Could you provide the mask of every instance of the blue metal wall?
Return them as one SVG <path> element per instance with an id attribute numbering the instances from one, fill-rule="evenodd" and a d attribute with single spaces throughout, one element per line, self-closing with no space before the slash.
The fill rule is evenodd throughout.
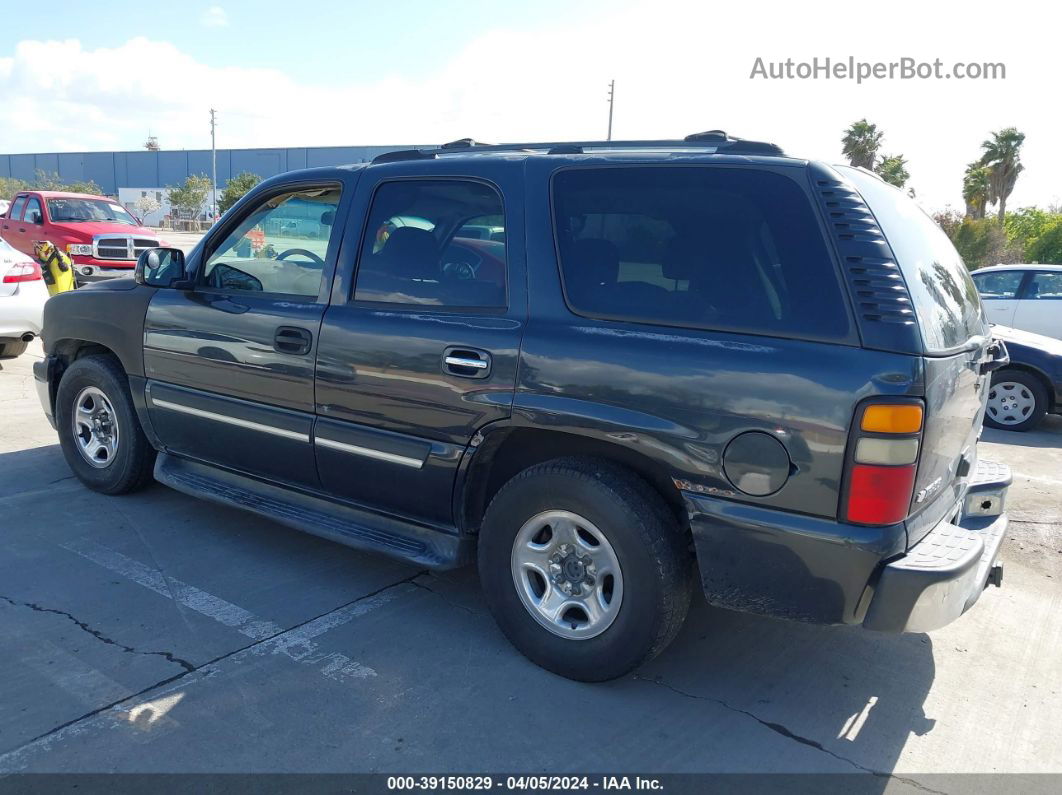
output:
<path id="1" fill-rule="evenodd" d="M 66 182 L 90 180 L 99 184 L 106 195 L 117 195 L 118 188 L 159 188 L 179 185 L 190 174 L 211 174 L 211 154 L 209 150 L 143 151 L 125 152 L 97 152 L 0 155 L 0 176 L 32 181 L 38 170 L 57 174 Z M 386 146 L 237 149 L 217 149 L 217 172 L 218 186 L 221 190 L 230 178 L 242 172 L 252 172 L 264 178 L 287 171 L 311 167 L 365 162 L 382 153 L 409 146 Z"/>

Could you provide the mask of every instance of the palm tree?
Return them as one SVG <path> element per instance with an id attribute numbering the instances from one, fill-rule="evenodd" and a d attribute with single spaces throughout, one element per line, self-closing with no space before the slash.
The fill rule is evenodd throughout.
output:
<path id="1" fill-rule="evenodd" d="M 984 141 L 982 145 L 984 153 L 979 162 L 983 166 L 987 166 L 989 170 L 989 200 L 994 203 L 998 202 L 998 218 L 1001 225 L 1005 219 L 1006 202 L 1013 189 L 1018 175 L 1024 168 L 1020 162 L 1020 150 L 1025 138 L 1025 134 L 1020 132 L 1015 128 L 1011 127 L 993 133 L 991 138 Z"/>
<path id="2" fill-rule="evenodd" d="M 844 156 L 848 158 L 851 166 L 873 169 L 877 153 L 885 133 L 878 131 L 876 125 L 870 123 L 864 118 L 852 124 L 846 131 L 842 140 Z"/>
<path id="3" fill-rule="evenodd" d="M 966 206 L 966 216 L 972 219 L 980 219 L 984 218 L 990 192 L 990 169 L 976 161 L 967 165 L 963 181 L 963 196 Z"/>
<path id="4" fill-rule="evenodd" d="M 886 182 L 900 188 L 903 188 L 910 175 L 906 167 L 906 159 L 901 155 L 885 155 L 875 169 L 876 173 Z"/>

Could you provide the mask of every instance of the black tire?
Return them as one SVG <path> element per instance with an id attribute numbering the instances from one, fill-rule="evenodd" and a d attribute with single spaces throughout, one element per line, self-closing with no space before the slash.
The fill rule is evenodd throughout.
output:
<path id="1" fill-rule="evenodd" d="M 111 495 L 123 494 L 141 488 L 151 480 L 156 454 L 144 434 L 137 417 L 130 393 L 126 374 L 118 361 L 110 355 L 92 355 L 77 360 L 63 373 L 58 389 L 55 408 L 56 424 L 64 457 L 73 472 L 83 484 L 96 491 Z M 105 467 L 99 468 L 90 464 L 82 454 L 73 427 L 73 414 L 77 397 L 86 387 L 95 387 L 104 394 L 114 410 L 114 420 L 118 429 L 118 445 L 112 460 Z"/>
<path id="2" fill-rule="evenodd" d="M 1048 406 L 1048 394 L 1042 382 L 1035 376 L 1025 371 L 1012 369 L 1002 369 L 993 374 L 984 422 L 987 426 L 998 429 L 1012 431 L 1027 431 L 1037 426 L 1046 414 Z M 1024 419 L 1020 419 L 1018 413 L 1002 414 L 997 402 L 1005 390 L 1014 391 L 1020 400 L 1027 401 L 1030 397 L 1035 403 L 1024 415 Z M 1017 421 L 1006 422 L 1005 417 L 1010 417 Z"/>
<path id="3" fill-rule="evenodd" d="M 625 675 L 658 654 L 672 641 L 685 620 L 691 598 L 693 562 L 688 539 L 661 496 L 634 472 L 600 459 L 564 458 L 534 466 L 513 477 L 494 497 L 485 513 L 478 549 L 479 574 L 487 604 L 504 634 L 528 659 L 561 676 L 585 682 L 605 681 Z M 552 510 L 569 511 L 587 519 L 599 528 L 615 552 L 623 578 L 622 600 L 614 620 L 601 634 L 583 639 L 564 638 L 545 628 L 522 603 L 511 569 L 514 544 L 521 528 L 530 518 Z"/>
<path id="4" fill-rule="evenodd" d="M 29 343 L 22 341 L 12 341 L 10 342 L 0 343 L 0 359 L 13 359 L 24 353 L 27 349 Z"/>

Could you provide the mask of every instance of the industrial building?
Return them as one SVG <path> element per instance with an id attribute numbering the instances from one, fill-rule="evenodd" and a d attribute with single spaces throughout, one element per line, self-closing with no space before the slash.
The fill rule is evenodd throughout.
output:
<path id="1" fill-rule="evenodd" d="M 38 172 L 57 174 L 63 182 L 92 181 L 101 187 L 103 193 L 131 206 L 142 194 L 156 196 L 162 206 L 155 215 L 160 217 L 169 211 L 164 195 L 167 187 L 178 186 L 189 175 L 211 175 L 211 150 L 145 150 L 135 151 L 50 153 L 30 154 L 0 154 L 0 177 L 10 177 L 32 182 Z M 218 191 L 222 191 L 229 179 L 243 172 L 250 172 L 265 178 L 290 170 L 364 162 L 384 152 L 405 148 L 410 145 L 386 146 L 306 147 L 237 149 L 217 149 L 216 154 Z M 157 222 L 158 218 L 144 218 L 150 224 Z"/>

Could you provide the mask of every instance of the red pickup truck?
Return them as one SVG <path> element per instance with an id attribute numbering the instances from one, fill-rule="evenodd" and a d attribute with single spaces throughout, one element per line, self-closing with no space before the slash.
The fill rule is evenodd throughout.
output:
<path id="1" fill-rule="evenodd" d="M 16 249 L 32 257 L 36 241 L 48 240 L 69 255 L 74 262 L 77 282 L 82 283 L 131 274 L 139 254 L 146 249 L 165 245 L 152 230 L 141 226 L 138 220 L 117 202 L 106 197 L 73 193 L 46 191 L 24 191 L 15 196 L 6 214 L 0 217 L 0 236 Z"/>

